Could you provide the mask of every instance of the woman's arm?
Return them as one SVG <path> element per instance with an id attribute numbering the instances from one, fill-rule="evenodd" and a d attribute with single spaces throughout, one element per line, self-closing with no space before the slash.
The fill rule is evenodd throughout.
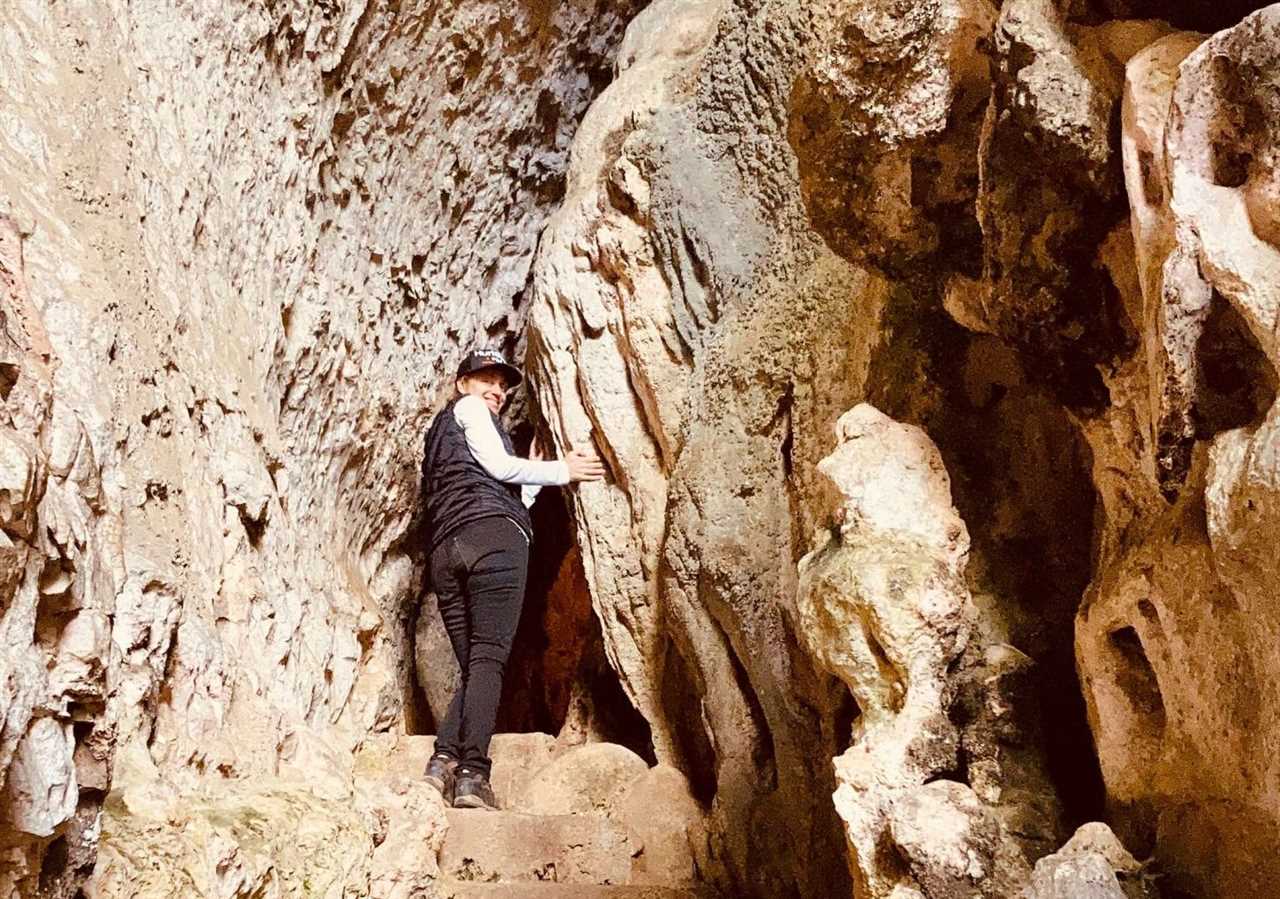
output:
<path id="1" fill-rule="evenodd" d="M 464 431 L 469 450 L 478 463 L 493 477 L 501 482 L 525 485 L 564 485 L 570 482 L 569 466 L 564 460 L 535 461 L 508 454 L 495 426 L 489 409 L 478 396 L 464 396 L 454 406 L 455 418 Z"/>

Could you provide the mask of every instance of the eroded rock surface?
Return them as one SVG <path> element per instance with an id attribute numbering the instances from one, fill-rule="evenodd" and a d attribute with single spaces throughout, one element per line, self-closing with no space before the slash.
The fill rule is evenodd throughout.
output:
<path id="1" fill-rule="evenodd" d="M 344 770 L 315 767 L 288 777 L 250 777 L 182 793 L 154 766 L 144 748 L 135 744 L 121 751 L 106 812 L 96 873 L 85 894 L 90 898 L 121 896 L 154 899 L 184 895 L 238 899 L 280 890 L 292 895 L 350 895 L 410 899 L 428 894 L 438 874 L 437 857 L 448 828 L 440 795 L 419 779 L 356 782 L 349 760 Z"/>
<path id="2" fill-rule="evenodd" d="M 1274 92 L 1267 86 L 1274 78 L 1280 11 L 1271 7 L 1204 41 L 1193 35 L 1166 38 L 1132 59 L 1127 76 L 1124 149 L 1139 266 L 1126 304 L 1142 313 L 1144 345 L 1137 366 L 1116 373 L 1114 389 L 1132 412 L 1111 412 L 1109 426 L 1092 431 L 1097 466 L 1113 469 L 1117 488 L 1107 509 L 1099 573 L 1080 613 L 1077 650 L 1115 826 L 1132 848 L 1153 848 L 1175 887 L 1201 896 L 1275 891 L 1280 879 L 1272 852 L 1280 808 L 1272 794 L 1276 726 L 1270 692 L 1274 621 L 1267 598 L 1275 589 L 1274 552 L 1261 550 L 1272 532 L 1276 363 L 1274 332 L 1280 256 L 1267 222 L 1275 207 L 1268 187 L 1275 174 Z"/>
<path id="3" fill-rule="evenodd" d="M 119 517 L 109 511 L 94 450 L 73 398 L 57 379 L 59 360 L 52 347 L 44 316 L 34 303 L 24 257 L 22 228 L 12 217 L 0 213 L 0 317 L 4 411 L 0 432 L 0 514 L 2 567 L 0 597 L 0 858 L 4 861 L 0 888 L 59 896 L 75 884 L 76 874 L 64 884 L 61 869 L 44 874 L 33 862 L 52 850 L 80 877 L 93 865 L 102 799 L 109 782 L 114 729 L 103 713 L 107 699 L 111 625 L 123 564 Z"/>
<path id="4" fill-rule="evenodd" d="M 1199 781 L 1238 764 L 1272 737 L 1260 706 L 1228 722 L 1231 694 L 1259 691 L 1261 661 L 1232 678 L 1254 640 L 1221 623 L 1218 577 L 1261 599 L 1269 569 L 1240 511 L 1266 519 L 1267 411 L 1274 400 L 1269 125 L 1270 9 L 1209 40 L 1176 28 L 1236 26 L 1238 10 L 1150 5 L 1066 3 L 805 5 L 777 2 L 655 3 L 631 26 L 618 80 L 590 109 L 575 144 L 566 203 L 547 228 L 537 264 L 530 347 L 539 397 L 561 448 L 591 439 L 610 463 L 611 482 L 580 489 L 573 500 L 587 578 L 610 656 L 632 701 L 651 723 L 658 757 L 684 769 L 713 817 L 708 867 L 744 893 L 809 895 L 820 886 L 748 853 L 742 832 L 812 860 L 856 818 L 850 887 L 856 895 L 947 895 L 993 833 L 1016 833 L 1005 862 L 1010 890 L 1077 825 L 1108 813 L 1134 851 L 1155 851 L 1168 872 L 1233 868 L 1253 889 L 1266 881 L 1261 820 L 1248 774 L 1208 791 Z M 845 736 L 916 708 L 892 709 L 904 675 L 869 649 L 874 617 L 804 615 L 790 568 L 841 502 L 815 473 L 839 414 L 863 401 L 924 432 L 940 452 L 974 545 L 939 595 L 973 603 L 965 640 L 932 654 L 955 665 L 945 679 L 923 680 L 939 698 L 916 737 L 940 750 L 888 765 L 876 783 L 913 784 L 958 771 L 957 824 L 937 845 L 911 837 L 924 815 L 903 813 L 896 845 L 887 803 L 836 799 L 845 821 L 822 820 L 810 798 L 836 786 L 813 759 L 877 745 Z M 1144 586 L 1115 597 L 1125 572 L 1142 572 L 1199 607 L 1193 632 L 1215 661 L 1147 651 L 1147 630 L 1166 617 Z M 1199 751 L 1166 736 L 1161 668 L 1200 666 L 1183 701 L 1235 737 Z M 869 561 L 843 570 L 848 596 L 865 595 Z M 1251 825 L 1188 824 L 1193 813 L 1214 821 L 1230 808 Z M 813 821 L 807 840 L 777 832 L 779 821 Z M 1229 895 L 1207 872 L 1179 882 Z M 901 583 L 903 595 L 933 596 L 925 581 Z M 1237 564 L 1210 565 L 1229 543 Z M 1246 843 L 1218 838 L 1256 826 Z"/>
<path id="5" fill-rule="evenodd" d="M 941 309 L 942 277 L 929 281 L 920 273 L 940 259 L 976 277 L 975 254 L 956 261 L 938 242 L 908 253 L 870 241 L 857 248 L 831 224 L 840 216 L 820 203 L 826 184 L 852 209 L 882 163 L 908 175 L 936 153 L 951 159 L 924 207 L 900 209 L 897 249 L 924 233 L 955 235 L 940 219 L 969 216 L 970 235 L 980 234 L 974 212 L 979 113 L 988 84 L 973 54 L 995 11 L 978 5 L 898 24 L 931 59 L 955 60 L 963 71 L 945 79 L 896 50 L 891 27 L 906 7 L 885 4 L 859 11 L 778 2 L 759 5 L 654 3 L 628 29 L 619 77 L 590 109 L 576 139 L 565 206 L 549 223 L 536 266 L 530 349 L 537 393 L 561 448 L 591 439 L 611 466 L 611 482 L 579 488 L 573 499 L 585 571 L 610 656 L 631 699 L 650 722 L 658 759 L 684 769 L 712 816 L 710 854 L 701 864 L 739 892 L 757 895 L 817 895 L 856 888 L 831 882 L 830 857 L 845 848 L 845 829 L 826 800 L 838 783 L 828 760 L 846 749 L 856 703 L 810 651 L 807 623 L 797 609 L 795 565 L 839 504 L 817 469 L 839 414 L 870 397 L 894 415 L 947 431 L 946 453 L 966 455 L 966 502 L 999 513 L 1014 532 L 1041 497 L 1030 489 L 988 498 L 965 416 L 945 412 L 950 398 L 999 431 L 999 453 L 1069 425 L 1027 379 L 1020 363 L 994 348 L 974 349 L 969 388 L 933 379 L 969 351 L 969 340 Z M 989 630 L 953 685 L 985 723 L 964 738 L 982 800 L 1021 820 L 1047 851 L 1065 837 L 1036 740 L 1022 740 L 1034 698 L 1011 684 L 1037 663 L 1029 654 L 996 651 L 1018 630 L 1021 610 L 989 616 Z M 879 67 L 833 69 L 841 38 L 883 24 L 889 75 L 877 82 Z M 1026 606 L 1028 622 L 1046 595 L 975 575 L 987 603 Z M 1069 627 L 1077 599 L 1068 580 L 1062 589 L 1056 664 L 1070 663 Z M 856 135 L 886 129 L 884 142 L 864 141 L 868 161 L 818 152 L 823 146 L 860 147 Z M 1070 451 L 1046 462 L 1067 477 L 1081 470 Z M 868 96 L 870 120 L 845 124 L 842 114 Z M 1066 486 L 1065 521 L 1090 521 Z M 866 691 L 884 704 L 893 688 L 867 675 Z M 1054 637 L 1027 641 L 1025 628 L 1018 636 L 1040 658 Z M 857 637 L 833 622 L 830 645 Z M 1045 545 L 1055 550 L 1073 538 L 1045 533 Z M 1006 690 L 1007 703 L 986 703 L 987 690 Z M 764 858 L 751 849 L 763 843 L 785 848 Z M 793 84 L 804 90 L 803 116 L 794 104 Z"/>
<path id="6" fill-rule="evenodd" d="M 1276 134 L 1280 12 L 1245 3 L 1055 0 L 667 0 L 564 4 L 355 0 L 283 4 L 15 0 L 0 10 L 0 479 L 0 895 L 123 894 L 140 859 L 181 857 L 197 887 L 161 865 L 146 889 L 251 896 L 271 880 L 381 896 L 428 888 L 435 870 L 405 845 L 439 842 L 429 796 L 373 787 L 348 758 L 396 731 L 427 728 L 451 689 L 448 652 L 424 617 L 412 653 L 421 560 L 414 557 L 420 438 L 461 353 L 479 341 L 527 352 L 535 401 L 512 412 L 553 437 L 558 450 L 594 443 L 611 478 L 569 491 L 576 545 L 547 577 L 538 635 L 547 651 L 513 680 L 528 714 L 562 726 L 556 750 L 581 759 L 536 784 L 548 809 L 631 819 L 646 848 L 637 883 L 683 883 L 705 875 L 740 896 L 1130 895 L 1147 884 L 1111 849 L 1058 847 L 1078 824 L 1104 818 L 1172 889 L 1205 897 L 1278 891 L 1274 618 L 1280 219 Z M 647 830 L 644 782 L 677 809 L 674 837 Z M 338 844 L 344 863 L 307 872 L 306 847 Z M 262 843 L 241 812 L 258 803 L 274 834 Z"/>
<path id="7" fill-rule="evenodd" d="M 6 496 L 0 707 L 0 895 L 72 896 L 89 872 L 116 751 L 142 743 L 158 775 L 181 794 L 227 789 L 308 768 L 317 742 L 338 757 L 377 732 L 413 726 L 411 632 L 420 581 L 411 528 L 418 498 L 421 436 L 462 354 L 476 342 L 516 345 L 523 326 L 527 277 L 541 221 L 561 196 L 569 143 L 581 113 L 609 76 L 613 52 L 634 9 L 629 4 L 351 3 L 16 2 L 0 9 L 0 216 L 0 297 L 11 342 L 0 372 L 6 398 L 0 454 Z M 130 834 L 158 846 L 152 825 L 114 819 L 113 877 L 126 878 Z M 365 866 L 372 846 L 364 832 L 349 845 Z"/>
<path id="8" fill-rule="evenodd" d="M 1142 867 L 1105 824 L 1095 823 L 1082 826 L 1060 850 L 1039 860 L 1036 864 L 1031 883 L 1024 895 L 1025 899 L 1147 899 L 1160 894 Z"/>
<path id="9" fill-rule="evenodd" d="M 958 660 L 978 631 L 978 612 L 963 578 L 970 545 L 967 529 L 952 505 L 950 484 L 940 453 L 922 431 L 893 421 L 865 403 L 842 415 L 836 426 L 837 448 L 818 466 L 843 499 L 837 515 L 839 530 L 825 544 L 801 560 L 797 604 L 801 631 L 814 658 L 848 685 L 862 715 L 854 722 L 853 745 L 834 761 L 838 785 L 834 799 L 847 830 L 855 885 L 869 897 L 978 895 L 1007 897 L 1025 878 L 1026 858 L 998 817 L 997 807 L 987 805 L 969 785 L 946 777 L 958 770 L 963 739 L 955 710 Z M 988 687 L 982 704 L 991 705 L 999 694 Z M 986 722 L 974 717 L 968 727 L 979 731 Z"/>

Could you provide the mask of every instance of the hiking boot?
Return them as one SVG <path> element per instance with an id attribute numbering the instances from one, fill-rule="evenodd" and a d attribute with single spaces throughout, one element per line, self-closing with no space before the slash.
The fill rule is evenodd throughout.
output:
<path id="1" fill-rule="evenodd" d="M 498 806 L 487 775 L 472 768 L 459 767 L 456 772 L 453 804 L 453 808 L 469 808 L 491 810 L 497 810 Z"/>
<path id="2" fill-rule="evenodd" d="M 454 796 L 455 783 L 458 761 L 450 756 L 440 755 L 433 755 L 429 761 L 424 774 L 424 780 L 439 792 L 447 805 L 452 805 Z"/>

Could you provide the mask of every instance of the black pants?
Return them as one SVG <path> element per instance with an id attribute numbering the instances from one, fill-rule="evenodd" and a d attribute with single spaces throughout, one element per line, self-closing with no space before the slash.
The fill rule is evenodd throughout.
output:
<path id="1" fill-rule="evenodd" d="M 438 730 L 435 752 L 450 755 L 462 764 L 488 774 L 492 765 L 487 753 L 496 722 L 504 672 L 521 614 L 529 557 L 529 542 L 523 531 L 509 518 L 489 517 L 463 526 L 445 538 L 431 555 L 431 576 L 442 618 L 461 670 L 461 683 Z"/>

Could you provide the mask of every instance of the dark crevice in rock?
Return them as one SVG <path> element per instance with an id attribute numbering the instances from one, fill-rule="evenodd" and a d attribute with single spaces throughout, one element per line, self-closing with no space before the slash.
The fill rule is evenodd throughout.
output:
<path id="1" fill-rule="evenodd" d="M 833 740 L 832 757 L 840 755 L 851 745 L 851 737 L 854 724 L 861 715 L 861 711 L 851 691 L 840 681 L 832 679 L 832 689 L 837 691 L 837 699 L 833 705 L 835 709 L 832 722 Z"/>
<path id="2" fill-rule="evenodd" d="M 752 762 L 757 774 L 759 787 L 762 791 L 769 792 L 777 788 L 777 768 L 773 744 L 773 738 L 762 706 L 744 666 L 736 653 L 729 651 L 729 656 L 739 693 L 742 697 L 751 720 L 754 738 L 751 743 Z"/>
<path id="3" fill-rule="evenodd" d="M 0 362 L 0 400 L 7 401 L 20 376 L 20 368 L 15 364 L 7 362 Z"/>
<path id="4" fill-rule="evenodd" d="M 253 549 L 260 549 L 262 538 L 265 533 L 268 521 L 265 509 L 261 517 L 255 518 L 242 505 L 237 507 L 239 518 L 245 531 L 247 540 Z"/>
<path id="5" fill-rule="evenodd" d="M 1193 409 L 1198 439 L 1208 439 L 1220 432 L 1259 423 L 1275 400 L 1277 392 L 1276 374 L 1246 322 L 1227 299 L 1214 290 L 1205 324 L 1196 344 L 1197 388 Z"/>
<path id="6" fill-rule="evenodd" d="M 1269 4 L 1255 0 L 1162 0 L 1074 0 L 1068 5 L 1071 21 L 1083 24 L 1099 24 L 1112 19 L 1161 19 L 1180 29 L 1211 33 L 1233 26 L 1250 13 Z"/>
<path id="7" fill-rule="evenodd" d="M 1164 729 L 1166 716 L 1164 703 L 1156 676 L 1137 631 L 1132 627 L 1123 627 L 1109 634 L 1109 644 L 1116 657 L 1116 682 L 1138 716 L 1145 720 L 1157 741 Z"/>
<path id="8" fill-rule="evenodd" d="M 972 385 L 987 376 L 1005 382 L 984 409 L 971 408 L 957 390 L 944 405 L 944 417 L 930 431 L 952 472 L 954 502 L 969 526 L 973 549 L 969 578 L 976 591 L 991 591 L 999 605 L 992 611 L 1010 643 L 1035 660 L 1029 683 L 1020 693 L 1029 706 L 1019 712 L 1041 735 L 1049 773 L 1062 803 L 1069 828 L 1096 818 L 1101 813 L 1103 790 L 1075 665 L 1074 622 L 1080 600 L 1092 576 L 1092 536 L 1095 499 L 1090 470 L 1090 454 L 1076 426 L 1055 397 L 1031 383 L 1008 383 L 1011 372 L 1003 366 L 1024 357 L 985 352 L 989 340 L 978 338 L 965 352 L 967 372 L 954 374 L 942 383 Z"/>
<path id="9" fill-rule="evenodd" d="M 696 667 L 690 665 L 674 642 L 669 642 L 664 653 L 661 677 L 661 700 L 668 717 L 667 723 L 671 730 L 678 756 L 677 763 L 688 778 L 694 797 L 707 808 L 714 799 L 717 789 L 717 758 L 715 750 L 708 736 L 702 708 L 706 694 L 695 675 Z"/>
<path id="10" fill-rule="evenodd" d="M 584 641 L 585 650 L 574 680 L 570 686 L 565 724 L 559 735 L 566 737 L 565 729 L 584 726 L 588 729 L 591 739 L 621 745 L 631 750 L 651 765 L 658 764 L 650 724 L 634 706 L 623 689 L 617 674 L 610 664 L 604 651 L 603 640 L 598 619 L 592 614 Z"/>
<path id="11" fill-rule="evenodd" d="M 565 721 L 570 695 L 584 659 L 589 653 L 588 640 L 601 640 L 598 629 L 592 630 L 593 611 L 584 578 L 569 568 L 581 564 L 573 547 L 573 528 L 563 497 L 554 488 L 545 488 L 531 510 L 536 537 L 532 548 L 523 612 L 504 681 L 504 696 L 500 712 L 499 731 L 558 733 Z M 528 435 L 517 433 L 517 441 L 527 445 Z M 576 554 L 566 566 L 571 550 Z"/>
<path id="12" fill-rule="evenodd" d="M 41 894 L 46 896 L 50 893 L 66 871 L 69 859 L 69 851 L 66 837 L 60 836 L 51 842 L 45 852 L 41 867 L 39 878 L 39 883 Z"/>

